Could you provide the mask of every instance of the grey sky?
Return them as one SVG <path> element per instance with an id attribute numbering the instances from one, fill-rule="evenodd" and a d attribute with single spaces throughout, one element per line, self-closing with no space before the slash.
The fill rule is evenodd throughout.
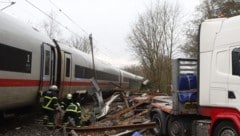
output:
<path id="1" fill-rule="evenodd" d="M 127 46 L 126 38 L 128 34 L 131 30 L 131 26 L 136 22 L 138 15 L 142 13 L 146 10 L 146 7 L 150 5 L 153 0 L 27 0 L 32 3 L 45 12 L 49 13 L 50 11 L 54 11 L 57 15 L 57 20 L 76 33 L 80 35 L 86 35 L 92 33 L 95 40 L 93 40 L 96 51 L 97 57 L 102 59 L 116 66 L 121 67 L 125 65 L 136 64 L 137 62 L 135 58 Z M 14 0 L 16 4 L 3 11 L 17 18 L 34 26 L 39 26 L 40 22 L 47 18 L 47 17 L 31 6 L 27 1 L 23 0 Z M 183 10 L 183 13 L 186 18 L 190 18 L 193 12 L 196 5 L 199 4 L 199 0 L 178 0 L 178 1 Z M 64 16 L 62 12 L 59 12 L 56 6 L 59 8 L 73 20 L 78 24 L 78 26 L 74 25 L 71 21 Z M 0 3 L 0 9 L 8 4 L 0 2 Z M 8 2 L 11 0 L 0 0 L 3 1 Z M 176 2 L 177 0 L 170 0 Z M 64 33 L 63 36 L 68 34 Z"/>

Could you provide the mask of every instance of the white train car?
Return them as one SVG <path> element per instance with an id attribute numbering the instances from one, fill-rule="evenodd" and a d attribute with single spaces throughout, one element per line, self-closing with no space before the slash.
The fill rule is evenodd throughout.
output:
<path id="1" fill-rule="evenodd" d="M 60 44 L 62 61 L 61 62 L 61 70 L 59 69 L 56 71 L 62 71 L 61 73 L 61 77 L 57 77 L 57 79 L 61 79 L 60 84 L 56 84 L 61 87 L 60 96 L 64 96 L 68 93 L 73 93 L 77 91 L 75 90 L 88 90 L 92 89 L 93 86 L 91 84 L 91 78 L 94 77 L 97 79 L 98 83 L 103 91 L 106 91 L 111 89 L 115 86 L 112 84 L 120 85 L 120 74 L 119 69 L 112 67 L 112 66 L 97 59 L 95 61 L 95 70 L 93 70 L 93 67 L 91 55 L 89 54 L 84 53 L 74 48 L 71 48 L 65 45 Z"/>
<path id="2" fill-rule="evenodd" d="M 19 107 L 23 105 L 27 105 L 36 101 L 37 93 L 38 90 L 43 89 L 53 83 L 51 75 L 52 69 L 50 69 L 49 60 L 54 59 L 54 51 L 55 47 L 53 42 L 49 39 L 38 32 L 32 28 L 0 12 L 0 109 L 6 109 L 14 107 Z"/>
<path id="3" fill-rule="evenodd" d="M 55 41 L 53 41 L 33 28 L 5 14 L 0 12 L 0 111 L 31 105 L 37 102 L 38 92 L 47 90 L 51 84 L 56 84 L 59 88 L 59 97 L 64 97 L 68 92 L 73 93 L 78 90 L 88 90 L 92 89 L 90 78 L 94 76 L 95 71 L 96 71 L 96 78 L 102 90 L 109 90 L 114 87 L 113 83 L 123 87 L 129 87 L 130 80 L 143 80 L 135 77 L 137 76 L 113 67 L 99 60 L 95 60 L 95 65 L 96 69 L 94 72 L 93 68 L 91 55 L 86 54 L 74 48 L 71 48 L 63 44 L 59 44 Z"/>
<path id="4" fill-rule="evenodd" d="M 144 79 L 143 77 L 139 76 L 136 75 L 126 71 L 120 70 L 121 74 L 121 78 L 120 82 L 121 81 L 120 83 L 122 88 L 127 88 L 136 89 L 140 89 L 141 84 Z"/>

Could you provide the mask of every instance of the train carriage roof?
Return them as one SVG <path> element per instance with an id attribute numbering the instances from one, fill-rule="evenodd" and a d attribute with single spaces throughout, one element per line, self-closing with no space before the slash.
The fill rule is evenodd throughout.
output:
<path id="1" fill-rule="evenodd" d="M 20 21 L 2 12 L 0 12 L 0 35 L 1 35 L 0 39 L 0 43 L 8 45 L 12 45 L 14 46 L 18 45 L 22 46 L 21 45 L 25 48 L 34 48 L 35 45 L 40 46 L 43 42 L 51 45 L 54 46 L 54 44 L 51 39 L 46 36 L 40 32 L 36 29 L 32 27 L 31 27 L 23 22 Z"/>

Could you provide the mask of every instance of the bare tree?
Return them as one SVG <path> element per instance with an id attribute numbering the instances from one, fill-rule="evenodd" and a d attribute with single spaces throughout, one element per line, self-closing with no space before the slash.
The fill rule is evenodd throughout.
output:
<path id="1" fill-rule="evenodd" d="M 91 48 L 88 37 L 82 36 L 84 37 L 82 37 L 78 35 L 75 34 L 71 36 L 67 41 L 67 43 L 71 46 L 75 47 L 75 48 L 80 50 L 86 53 L 90 53 L 91 52 Z"/>
<path id="2" fill-rule="evenodd" d="M 229 17 L 233 16 L 238 15 L 240 14 L 240 2 L 236 2 L 232 0 L 204 0 L 196 9 L 195 17 L 193 20 L 189 22 L 185 31 L 186 35 L 186 40 L 185 44 L 181 47 L 182 51 L 188 56 L 192 58 L 197 58 L 198 54 L 198 33 L 200 24 L 206 19 L 216 18 L 221 17 Z"/>
<path id="3" fill-rule="evenodd" d="M 48 35 L 49 38 L 54 39 L 59 39 L 59 38 L 61 35 L 61 31 L 62 31 L 59 26 L 56 22 L 57 21 L 55 21 L 57 17 L 55 13 L 52 11 L 51 12 L 49 15 L 48 19 L 44 20 L 42 24 L 42 27 L 47 35 Z"/>
<path id="4" fill-rule="evenodd" d="M 138 65 L 129 65 L 131 66 L 126 66 L 123 68 L 124 70 L 129 72 L 140 76 L 144 76 L 142 72 L 143 70 L 142 71 L 142 66 Z"/>
<path id="5" fill-rule="evenodd" d="M 146 78 L 150 79 L 153 86 L 152 87 L 156 89 L 160 89 L 164 88 L 166 84 L 170 84 L 171 80 L 171 64 L 170 62 L 172 58 L 173 54 L 174 47 L 178 39 L 178 31 L 180 19 L 180 9 L 178 4 L 171 4 L 166 1 L 158 1 L 143 14 L 139 16 L 137 23 L 133 27 L 128 39 L 129 39 L 131 49 L 133 49 L 138 57 L 139 57 L 144 70 L 143 71 Z"/>

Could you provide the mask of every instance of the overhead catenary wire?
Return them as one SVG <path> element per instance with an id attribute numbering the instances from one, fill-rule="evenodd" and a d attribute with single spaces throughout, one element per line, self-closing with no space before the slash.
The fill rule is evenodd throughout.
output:
<path id="1" fill-rule="evenodd" d="M 70 32 L 74 34 L 78 35 L 78 34 L 71 30 L 60 22 L 53 18 L 48 14 L 42 10 L 32 3 L 30 1 L 26 0 L 25 0 L 26 2 L 38 10 L 45 15 L 51 19 L 52 19 L 58 24 Z"/>
<path id="2" fill-rule="evenodd" d="M 71 30 L 66 26 L 64 25 L 60 22 L 53 18 L 48 14 L 44 11 L 42 10 L 38 7 L 28 0 L 25 0 L 27 3 L 39 11 L 46 16 L 54 21 L 68 31 L 76 35 L 80 36 L 79 34 Z M 69 19 L 73 22 L 71 23 L 75 22 L 74 24 L 81 28 L 81 27 L 66 14 L 64 15 L 69 17 L 68 19 Z M 52 2 L 52 5 L 59 10 L 63 11 L 61 9 L 56 6 L 57 5 Z M 104 55 L 109 57 L 107 58 L 111 58 L 111 57 L 103 52 L 101 53 Z M 110 50 L 103 46 L 102 46 L 104 49 L 110 52 L 111 52 Z M 93 39 L 95 41 L 97 42 L 95 43 L 99 43 L 94 37 Z M 86 34 L 88 34 L 82 27 L 81 31 L 83 29 Z M 65 12 L 60 12 L 63 13 Z"/>
<path id="3" fill-rule="evenodd" d="M 1 9 L 0 10 L 1 11 L 5 10 L 6 8 L 10 7 L 16 3 L 17 2 L 9 2 L 7 3 L 11 3 L 10 4 Z"/>
<path id="4" fill-rule="evenodd" d="M 60 8 L 51 0 L 48 1 L 60 12 L 68 19 L 74 24 L 82 31 L 88 35 L 89 35 L 89 33 L 77 23 L 68 15 Z M 92 37 L 93 41 L 94 41 L 99 44 L 98 40 L 94 37 Z M 104 45 L 100 46 L 103 47 L 106 51 L 111 52 L 109 49 L 107 49 Z M 110 57 L 108 58 L 112 58 L 108 55 L 107 55 L 104 53 L 102 51 L 102 55 L 103 53 L 104 55 Z"/>
<path id="5" fill-rule="evenodd" d="M 74 24 L 81 30 L 88 35 L 90 34 L 78 24 L 69 16 L 61 9 L 54 3 L 50 0 L 49 1 L 54 7 L 58 9 L 59 13 L 60 12 L 68 19 Z"/>

